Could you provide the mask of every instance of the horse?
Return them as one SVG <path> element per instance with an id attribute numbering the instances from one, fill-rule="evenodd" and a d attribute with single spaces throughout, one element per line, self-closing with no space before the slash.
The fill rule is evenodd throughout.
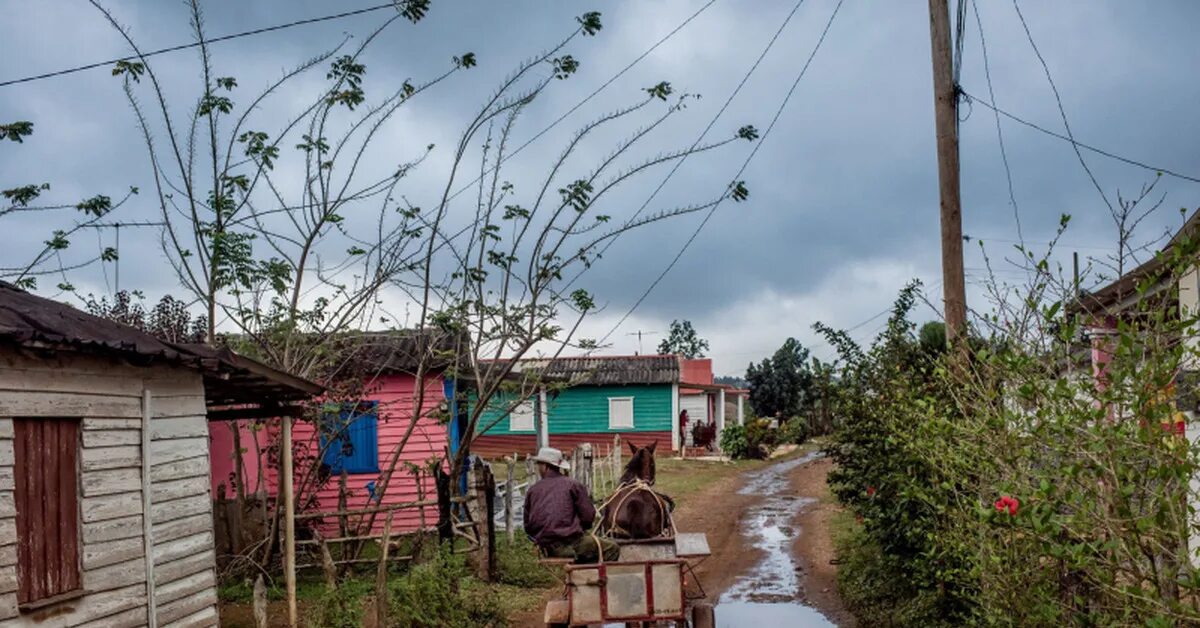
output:
<path id="1" fill-rule="evenodd" d="M 632 456 L 625 468 L 618 487 L 601 508 L 601 530 L 613 537 L 628 539 L 647 539 L 667 535 L 672 531 L 671 514 L 675 504 L 671 498 L 653 490 L 656 470 L 654 455 L 657 444 L 656 440 L 647 447 L 639 448 L 632 443 L 628 444 Z"/>

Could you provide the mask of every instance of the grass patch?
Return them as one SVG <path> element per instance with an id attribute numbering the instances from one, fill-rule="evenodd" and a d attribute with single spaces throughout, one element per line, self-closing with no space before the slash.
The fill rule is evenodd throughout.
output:
<path id="1" fill-rule="evenodd" d="M 670 496 L 678 502 L 682 503 L 690 496 L 717 481 L 807 454 L 821 448 L 823 442 L 813 439 L 788 454 L 769 460 L 738 460 L 719 462 L 672 458 L 661 458 L 656 461 L 657 470 L 656 487 L 659 491 Z"/>

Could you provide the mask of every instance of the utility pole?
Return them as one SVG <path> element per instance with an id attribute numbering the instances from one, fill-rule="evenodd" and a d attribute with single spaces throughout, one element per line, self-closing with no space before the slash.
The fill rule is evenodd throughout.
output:
<path id="1" fill-rule="evenodd" d="M 940 200 L 940 215 L 945 317 L 947 342 L 952 346 L 959 344 L 966 332 L 966 308 L 961 216 L 959 144 L 958 139 L 958 90 L 954 80 L 951 33 L 948 0 L 929 0 L 931 42 Z"/>

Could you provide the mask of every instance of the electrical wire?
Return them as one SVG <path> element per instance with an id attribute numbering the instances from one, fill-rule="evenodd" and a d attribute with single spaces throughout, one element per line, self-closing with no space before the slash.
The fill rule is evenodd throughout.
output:
<path id="1" fill-rule="evenodd" d="M 845 0 L 839 0 L 824 28 L 817 42 L 784 98 L 767 128 L 737 172 L 732 180 L 737 181 L 747 168 L 763 145 L 778 121 L 826 38 L 832 24 Z M 600 340 L 600 344 L 604 343 L 644 301 L 676 264 L 707 224 L 728 194 L 726 194 L 711 207 L 703 219 L 672 260 L 607 334 Z"/>
<path id="2" fill-rule="evenodd" d="M 511 152 L 501 157 L 500 161 L 452 194 L 447 200 L 453 200 L 476 184 L 483 178 L 494 171 L 547 133 L 634 67 L 714 4 L 718 0 L 710 0 L 672 30 L 580 101 L 532 137 L 523 143 Z"/>
<path id="3" fill-rule="evenodd" d="M 1013 6 L 1021 22 L 1030 44 L 1042 67 L 1054 95 L 1065 130 L 1080 163 L 1089 178 L 1111 212 L 1115 211 L 1113 205 L 1084 158 L 1074 138 L 1059 91 L 1049 69 L 1048 65 L 1034 39 L 1024 16 L 1020 9 L 1018 0 L 1013 0 Z"/>
<path id="4" fill-rule="evenodd" d="M 1156 166 L 1137 160 L 1119 155 L 1078 141 L 1073 138 L 1051 130 L 1029 121 L 998 107 L 984 99 L 964 91 L 963 95 L 975 102 L 1013 121 L 1052 137 L 1071 143 L 1078 149 L 1082 149 L 1134 166 L 1191 182 L 1200 183 L 1200 177 L 1188 175 L 1166 168 Z"/>
<path id="5" fill-rule="evenodd" d="M 1006 180 L 1019 242 L 1024 241 L 1019 208 L 1015 195 L 1012 173 L 1007 154 L 999 113 L 993 110 L 1000 153 L 1006 174 Z M 990 65 L 982 23 L 977 2 L 971 2 L 975 17 L 979 34 L 985 77 L 991 101 L 996 101 L 990 70 Z"/>
<path id="6" fill-rule="evenodd" d="M 128 61 L 198 47 L 204 44 L 210 44 L 244 37 L 282 30 L 298 26 L 345 18 L 396 7 L 396 3 L 387 3 L 341 13 L 306 19 L 207 39 L 203 42 L 194 42 L 169 47 L 147 52 L 141 55 L 132 55 L 51 72 L 15 79 L 0 81 L 0 88 L 79 72 L 113 65 L 121 61 Z"/>
<path id="7" fill-rule="evenodd" d="M 625 223 L 632 224 L 646 209 L 681 167 L 692 151 L 696 149 L 735 99 L 777 41 L 805 0 L 798 0 L 761 53 L 713 117 L 680 159 L 676 161 L 668 172 L 642 204 Z M 619 238 L 621 234 L 608 240 L 600 250 L 596 257 L 601 258 Z M 578 274 L 571 283 L 578 278 Z"/>

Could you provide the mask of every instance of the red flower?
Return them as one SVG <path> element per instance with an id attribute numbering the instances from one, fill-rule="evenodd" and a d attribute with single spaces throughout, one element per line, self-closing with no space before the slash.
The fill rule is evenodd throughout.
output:
<path id="1" fill-rule="evenodd" d="M 994 506 L 998 512 L 1007 512 L 1011 517 L 1016 515 L 1020 505 L 1019 500 L 1013 497 L 1005 495 L 995 502 Z"/>
<path id="2" fill-rule="evenodd" d="M 872 486 L 868 486 L 866 490 L 866 493 L 868 497 L 873 497 L 876 493 L 876 489 Z"/>

